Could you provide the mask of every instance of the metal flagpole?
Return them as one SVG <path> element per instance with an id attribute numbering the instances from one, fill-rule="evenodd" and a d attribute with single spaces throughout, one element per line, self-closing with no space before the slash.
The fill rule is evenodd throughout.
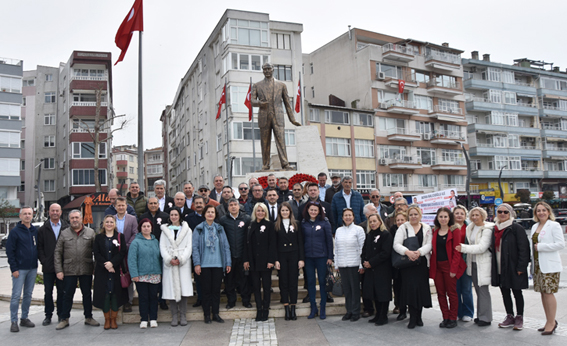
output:
<path id="1" fill-rule="evenodd" d="M 228 108 L 226 93 L 227 78 L 225 76 L 225 83 L 224 87 L 225 95 L 224 94 L 225 99 L 225 103 L 226 123 L 226 132 L 227 154 L 227 159 L 226 159 L 228 183 L 229 186 L 232 186 L 232 175 L 230 171 L 231 166 L 230 163 L 230 155 L 229 138 L 228 133 L 229 135 L 229 121 Z"/>
<path id="2" fill-rule="evenodd" d="M 253 159 L 253 172 L 256 172 L 256 159 L 255 140 L 255 130 L 254 121 L 253 108 L 251 104 L 252 111 L 251 109 L 252 116 L 251 114 L 252 124 L 252 139 Z M 250 77 L 250 88 L 251 90 L 252 82 L 252 77 Z M 250 102 L 252 102 L 251 99 Z"/>
<path id="3" fill-rule="evenodd" d="M 138 78 L 138 183 L 140 187 L 140 191 L 144 191 L 145 186 L 144 175 L 144 168 L 143 145 L 143 101 L 142 74 L 142 36 L 143 32 L 139 30 L 139 55 Z"/>
<path id="4" fill-rule="evenodd" d="M 300 110 L 301 124 L 304 125 L 305 125 L 304 116 L 304 95 L 303 91 L 302 74 L 300 70 L 299 75 L 299 81 L 300 101 Z"/>

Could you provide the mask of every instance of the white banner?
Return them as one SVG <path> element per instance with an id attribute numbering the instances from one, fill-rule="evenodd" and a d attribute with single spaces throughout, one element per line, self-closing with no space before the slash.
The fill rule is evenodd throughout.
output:
<path id="1" fill-rule="evenodd" d="M 449 189 L 426 194 L 418 195 L 413 198 L 413 203 L 418 204 L 424 214 L 436 213 L 438 209 L 442 207 L 446 207 L 452 210 L 457 204 L 456 199 L 457 193 L 456 189 Z"/>
<path id="2" fill-rule="evenodd" d="M 436 215 L 434 214 L 424 214 L 421 221 L 422 222 L 429 225 L 433 227 L 434 226 L 434 222 Z"/>

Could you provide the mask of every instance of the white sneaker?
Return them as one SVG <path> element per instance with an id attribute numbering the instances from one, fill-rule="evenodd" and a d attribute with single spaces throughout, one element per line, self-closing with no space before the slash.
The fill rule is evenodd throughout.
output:
<path id="1" fill-rule="evenodd" d="M 468 316 L 466 316 L 466 315 L 462 317 L 462 321 L 464 322 L 468 322 L 472 321 L 472 317 Z"/>
<path id="2" fill-rule="evenodd" d="M 142 321 L 140 324 L 140 328 L 143 329 L 147 329 L 148 325 L 148 322 L 146 321 Z"/>
<path id="3" fill-rule="evenodd" d="M 158 324 L 156 320 L 151 320 L 150 323 L 150 327 L 153 328 L 157 328 L 158 326 Z"/>

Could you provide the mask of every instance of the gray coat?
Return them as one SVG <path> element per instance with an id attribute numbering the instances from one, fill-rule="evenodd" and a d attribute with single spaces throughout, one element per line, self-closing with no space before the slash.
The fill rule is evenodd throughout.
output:
<path id="1" fill-rule="evenodd" d="M 92 275 L 94 267 L 93 250 L 96 235 L 94 230 L 88 227 L 84 226 L 78 234 L 69 227 L 61 231 L 60 235 L 55 248 L 54 263 L 56 273 L 63 272 L 65 276 L 69 276 Z"/>

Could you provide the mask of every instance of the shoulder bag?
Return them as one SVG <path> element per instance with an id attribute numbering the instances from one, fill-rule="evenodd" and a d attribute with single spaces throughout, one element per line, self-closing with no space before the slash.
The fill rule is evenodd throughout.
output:
<path id="1" fill-rule="evenodd" d="M 421 256 L 415 261 L 411 261 L 407 255 L 401 255 L 396 251 L 392 251 L 392 263 L 395 268 L 400 269 L 419 265 L 421 260 Z M 409 230 L 405 226 L 406 234 L 407 238 L 403 241 L 403 245 L 411 251 L 415 251 L 420 248 L 420 245 L 417 236 L 409 237 Z"/>

